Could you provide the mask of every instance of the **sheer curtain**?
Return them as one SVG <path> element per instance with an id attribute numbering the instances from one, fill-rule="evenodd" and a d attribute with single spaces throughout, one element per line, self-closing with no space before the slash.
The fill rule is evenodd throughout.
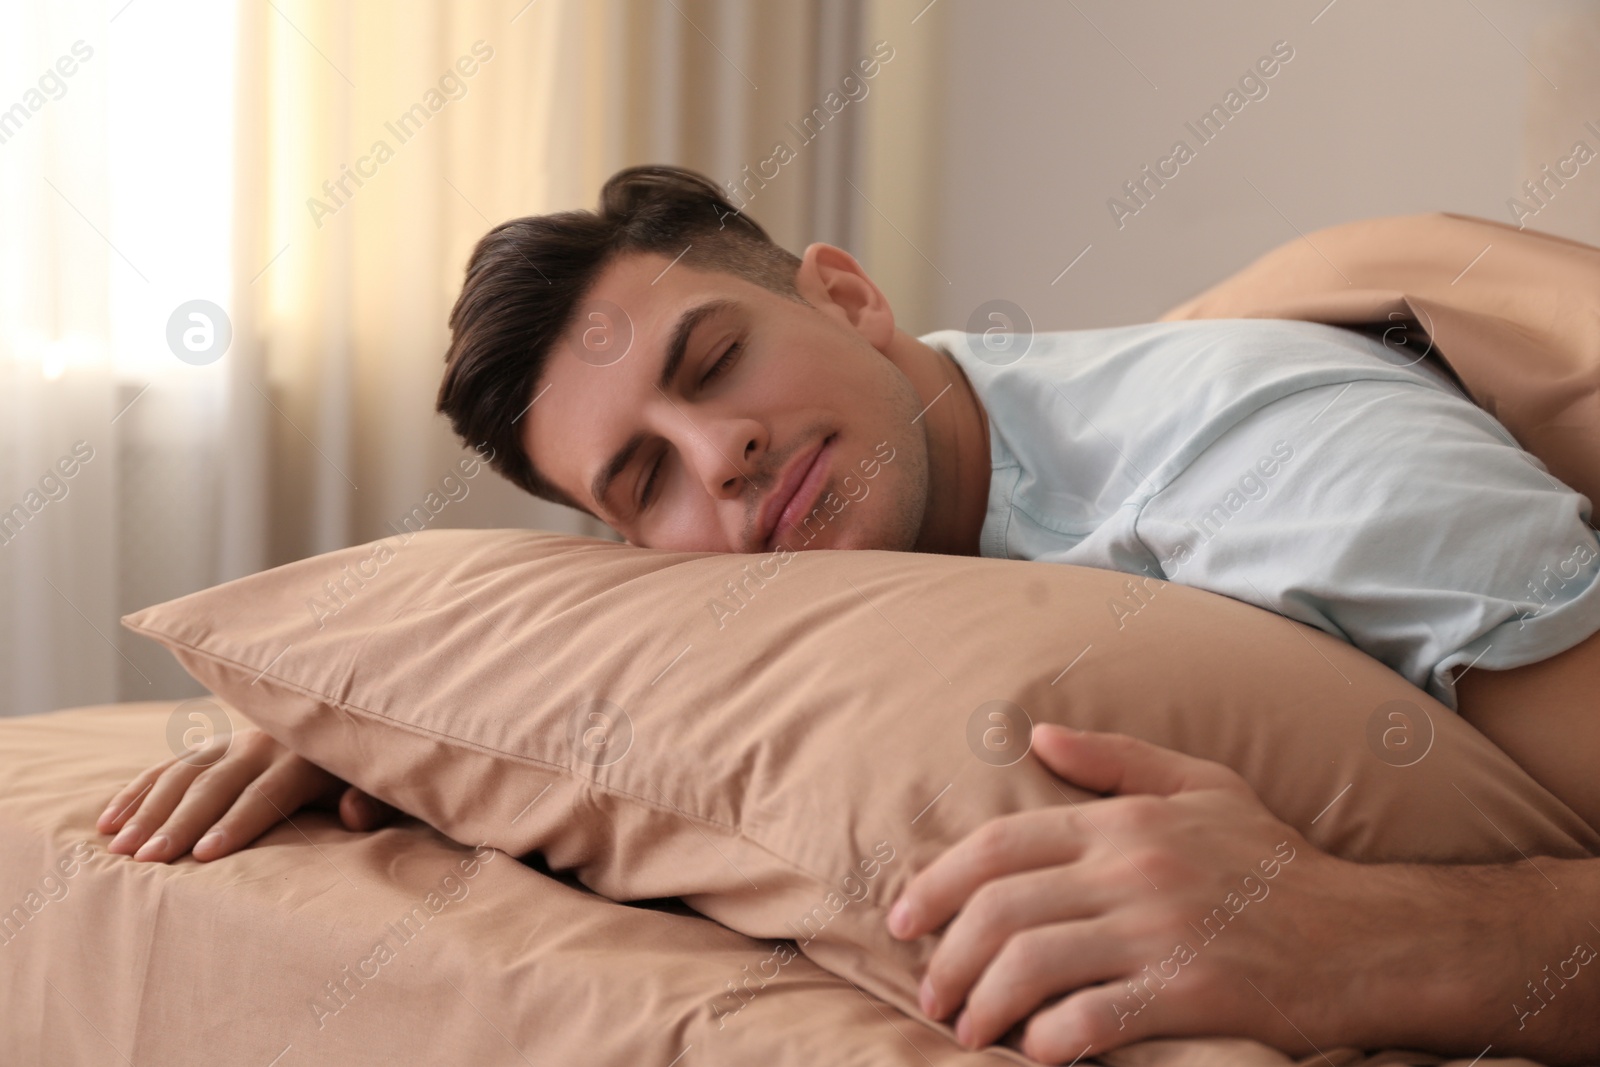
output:
<path id="1" fill-rule="evenodd" d="M 225 6 L 105 8 L 17 3 L 0 5 L 0 70 L 7 71 L 0 108 L 0 453 L 0 710 L 11 714 L 118 698 L 156 697 L 172 689 L 174 668 L 143 658 L 119 631 L 117 616 L 129 604 L 199 586 L 260 561 L 218 537 L 235 484 L 224 409 L 233 369 L 227 361 L 184 362 L 167 343 L 169 318 L 190 301 L 229 303 L 232 54 L 212 45 L 233 40 L 234 13 Z"/>
<path id="2" fill-rule="evenodd" d="M 432 406 L 452 306 L 471 245 L 491 225 L 514 216 L 593 204 L 599 184 L 617 168 L 649 160 L 687 164 L 727 184 L 764 172 L 747 207 L 790 249 L 821 238 L 853 248 L 899 303 L 922 298 L 917 245 L 928 245 L 928 213 L 894 208 L 933 202 L 904 138 L 931 129 L 937 9 L 917 19 L 925 3 L 857 0 L 487 0 L 385 4 L 242 0 L 237 5 L 113 0 L 93 13 L 1 0 L 0 67 L 33 80 L 8 83 L 0 111 L 0 516 L 0 713 L 17 714 L 88 703 L 184 695 L 198 691 L 165 652 L 120 630 L 120 613 L 296 558 L 381 536 L 430 496 L 464 453 Z M 429 518 L 432 526 L 517 526 L 612 536 L 588 517 L 531 499 L 485 471 Z M 887 31 L 898 49 L 861 96 L 838 109 L 842 82 Z M 797 129 L 818 107 L 829 117 L 807 141 Z M 794 157 L 775 171 L 769 161 L 781 140 Z"/>

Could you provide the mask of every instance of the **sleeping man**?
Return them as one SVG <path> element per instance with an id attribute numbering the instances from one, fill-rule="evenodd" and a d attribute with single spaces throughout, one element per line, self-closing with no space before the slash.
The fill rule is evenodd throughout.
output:
<path id="1" fill-rule="evenodd" d="M 1600 672 L 1600 556 L 1587 499 L 1554 479 L 1432 361 L 1352 330 L 1292 321 L 1218 320 L 1038 334 L 938 332 L 917 339 L 897 329 L 887 300 L 848 252 L 820 243 L 793 257 L 693 172 L 649 166 L 618 173 L 602 191 L 601 210 L 512 220 L 478 243 L 456 309 L 439 406 L 464 441 L 492 445 L 495 468 L 526 491 L 600 517 L 638 547 L 748 553 L 864 548 L 1002 557 L 1120 569 L 1146 585 L 1175 580 L 1246 601 L 1349 641 L 1467 718 L 1587 821 L 1600 827 L 1600 785 L 1586 716 Z M 1203 907 L 1223 871 L 1220 843 L 1259 838 L 1268 853 L 1286 830 L 1226 768 L 1117 736 L 1039 728 L 1034 751 L 1055 771 L 1098 792 L 1163 797 L 1123 831 L 1109 857 L 1065 845 L 1046 811 L 1005 817 L 1004 848 L 962 841 L 910 883 L 891 916 L 891 932 L 907 939 L 945 928 L 922 989 L 923 1008 L 977 1047 L 1024 1023 L 1026 1051 L 1050 1063 L 1151 1036 L 1248 1035 L 1302 1053 L 1331 1045 L 1396 1045 L 1574 1061 L 1600 1053 L 1600 967 L 1584 969 L 1533 1018 L 1512 1013 L 1544 966 L 1600 938 L 1600 861 L 1549 859 L 1506 867 L 1357 866 L 1325 856 L 1297 864 L 1276 924 L 1255 924 L 1134 1019 L 1109 1009 L 1127 977 L 1105 964 L 1110 940 L 1145 939 L 1132 958 L 1160 958 L 1174 921 Z M 336 798 L 351 829 L 379 824 L 384 808 L 256 731 L 243 731 L 212 765 L 177 758 L 145 772 L 111 801 L 99 829 L 120 832 L 109 849 L 147 860 L 213 859 L 238 849 L 302 804 Z M 1187 876 L 1110 903 L 1086 904 L 1102 865 L 1135 850 L 1164 857 Z M 886 457 L 866 496 L 839 510 L 860 462 Z M 1519 706 L 1516 689 L 1531 679 L 1567 700 Z M 1002 951 L 1024 935 L 1032 952 Z M 1115 795 L 1082 807 L 1134 803 Z"/>

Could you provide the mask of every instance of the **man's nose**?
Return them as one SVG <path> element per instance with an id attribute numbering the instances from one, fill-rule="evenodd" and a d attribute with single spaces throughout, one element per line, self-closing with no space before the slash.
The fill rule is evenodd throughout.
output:
<path id="1" fill-rule="evenodd" d="M 696 455 L 708 493 L 716 499 L 735 499 L 753 494 L 759 484 L 761 467 L 766 449 L 765 434 L 747 420 L 739 420 L 739 425 L 725 425 L 719 429 L 715 424 L 701 424 Z"/>

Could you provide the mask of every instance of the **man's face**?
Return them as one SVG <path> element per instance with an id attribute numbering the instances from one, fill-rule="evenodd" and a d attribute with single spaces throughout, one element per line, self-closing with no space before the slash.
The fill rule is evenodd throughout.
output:
<path id="1" fill-rule="evenodd" d="M 904 373 L 882 353 L 895 329 L 887 304 L 848 256 L 831 249 L 819 264 L 812 247 L 796 282 L 811 307 L 730 274 L 698 270 L 653 254 L 627 254 L 609 264 L 580 305 L 577 323 L 555 344 L 523 418 L 522 443 L 539 470 L 637 546 L 683 551 L 764 552 L 780 547 L 913 549 L 921 529 L 928 492 L 927 444 L 919 415 L 923 405 Z M 664 367 L 681 344 L 682 357 L 663 383 Z M 879 301 L 863 304 L 863 284 Z"/>

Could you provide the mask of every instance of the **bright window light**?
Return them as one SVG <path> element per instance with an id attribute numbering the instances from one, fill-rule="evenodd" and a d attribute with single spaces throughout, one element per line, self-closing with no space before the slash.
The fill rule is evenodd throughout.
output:
<path id="1" fill-rule="evenodd" d="M 235 4 L 193 0 L 152 2 L 113 0 L 101 29 L 106 40 L 108 174 L 110 238 L 120 253 L 110 256 L 110 342 L 118 376 L 143 382 L 161 376 L 219 373 L 226 361 L 200 368 L 179 361 L 168 346 L 168 320 L 180 305 L 202 298 L 228 310 L 232 302 L 232 239 L 234 127 Z"/>

